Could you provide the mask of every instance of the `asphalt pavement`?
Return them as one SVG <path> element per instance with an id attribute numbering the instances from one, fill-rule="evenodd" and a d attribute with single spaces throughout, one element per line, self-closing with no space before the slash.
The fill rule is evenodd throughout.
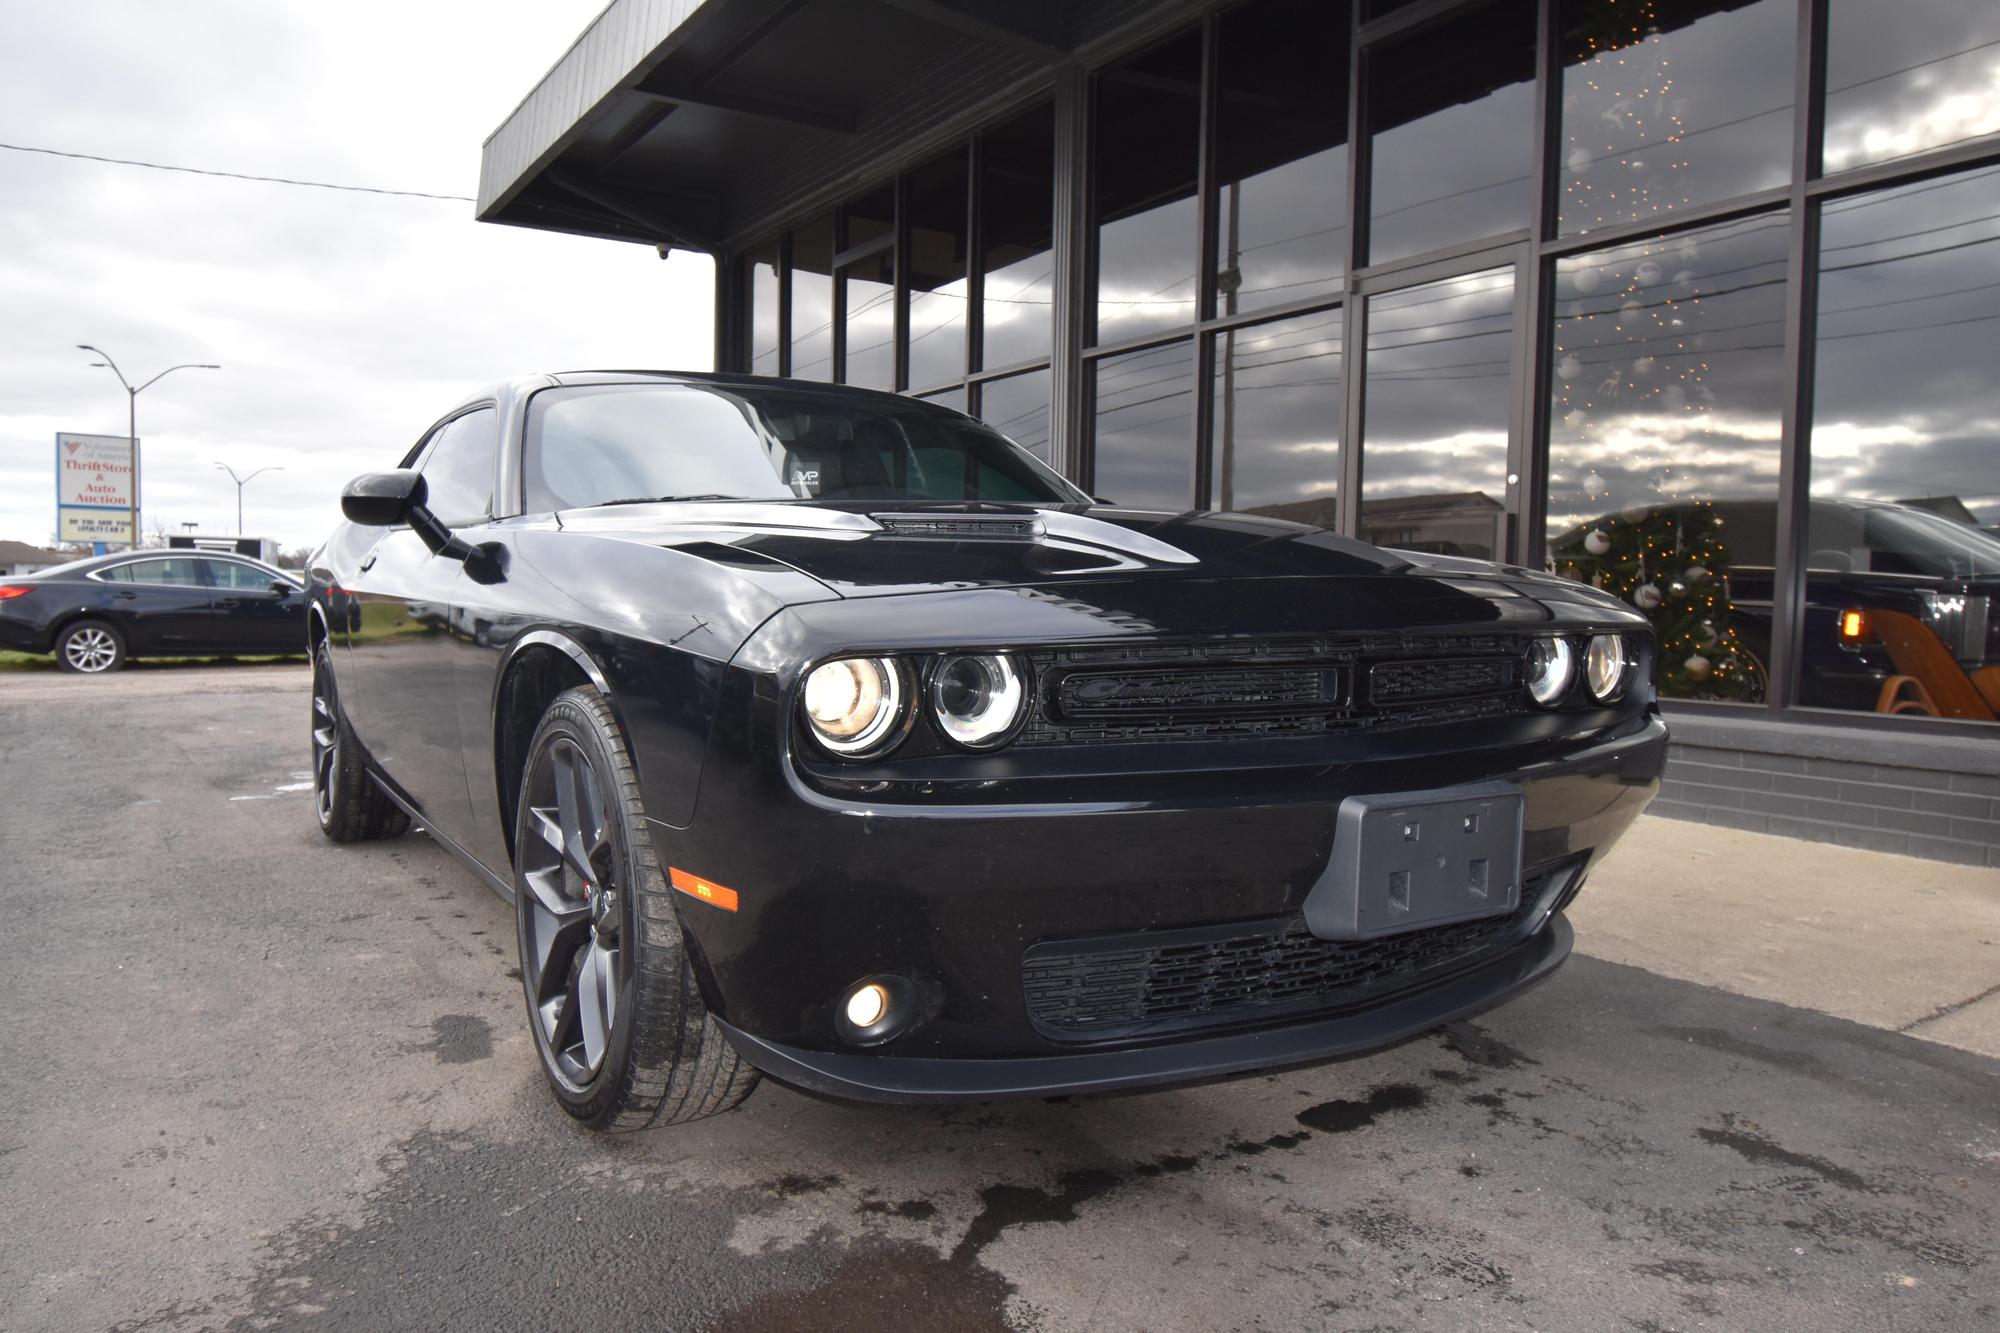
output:
<path id="1" fill-rule="evenodd" d="M 2000 1060 L 1862 1023 L 1579 955 L 1548 984 L 1504 1009 L 1368 1058 L 1201 1087 L 1081 1099 L 912 1109 L 842 1105 L 765 1082 L 741 1111 L 692 1126 L 608 1139 L 580 1132 L 548 1101 L 523 1024 L 509 909 L 421 835 L 350 849 L 324 843 L 312 819 L 306 767 L 307 671 L 297 666 L 139 669 L 106 679 L 0 674 L 0 1329 L 675 1329 L 1995 1329 L 2000 1317 Z"/>

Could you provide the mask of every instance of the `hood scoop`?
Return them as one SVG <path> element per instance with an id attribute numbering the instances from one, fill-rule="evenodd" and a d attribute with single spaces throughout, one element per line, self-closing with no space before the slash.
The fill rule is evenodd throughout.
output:
<path id="1" fill-rule="evenodd" d="M 893 537 L 954 541 L 1040 542 L 1046 527 L 1039 515 L 1016 513 L 981 514 L 969 513 L 883 512 L 868 515 L 886 534 Z"/>

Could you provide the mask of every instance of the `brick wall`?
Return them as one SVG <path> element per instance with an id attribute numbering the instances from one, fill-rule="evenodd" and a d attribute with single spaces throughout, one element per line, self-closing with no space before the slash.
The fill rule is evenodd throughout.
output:
<path id="1" fill-rule="evenodd" d="M 1965 864 L 2000 868 L 2000 734 L 1989 740 L 1955 736 L 1933 737 L 1860 728 L 1670 713 L 1670 755 L 1660 795 L 1649 811 L 1661 816 Z"/>

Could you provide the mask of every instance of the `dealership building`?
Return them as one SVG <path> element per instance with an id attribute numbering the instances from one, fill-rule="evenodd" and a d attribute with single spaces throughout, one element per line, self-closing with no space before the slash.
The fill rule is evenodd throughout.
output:
<path id="1" fill-rule="evenodd" d="M 1294 519 L 1388 546 L 1496 558 L 1594 583 L 1648 611 L 1677 742 L 1659 812 L 1721 824 L 2000 867 L 2000 4 L 1981 0 L 614 0 L 484 145 L 480 218 L 715 255 L 717 368 L 903 391 L 956 406 L 994 425 L 1099 496 L 1130 507 L 1231 509 Z"/>

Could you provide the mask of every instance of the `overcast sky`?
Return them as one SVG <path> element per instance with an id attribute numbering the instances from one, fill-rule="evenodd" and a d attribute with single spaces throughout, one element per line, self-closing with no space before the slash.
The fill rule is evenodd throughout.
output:
<path id="1" fill-rule="evenodd" d="M 218 362 L 222 371 L 181 370 L 139 397 L 147 527 L 196 521 L 206 531 L 234 531 L 236 493 L 217 460 L 243 471 L 278 464 L 246 490 L 246 530 L 294 546 L 316 544 L 336 518 L 338 487 L 354 473 L 391 465 L 433 418 L 480 385 L 519 372 L 600 365 L 708 368 L 711 356 L 711 263 L 699 255 L 660 260 L 652 248 L 474 223 L 471 203 L 393 198 L 200 177 L 0 151 L 0 537 L 45 543 L 54 530 L 54 432 L 125 433 L 126 397 L 113 377 L 72 344 L 103 346 L 135 382 L 177 361 Z M 221 0 L 169 5 L 136 0 L 8 0 L 0 9 L 0 142 L 225 170 L 472 196 L 482 142 L 599 12 L 604 0 L 350 0 L 337 6 Z"/>

